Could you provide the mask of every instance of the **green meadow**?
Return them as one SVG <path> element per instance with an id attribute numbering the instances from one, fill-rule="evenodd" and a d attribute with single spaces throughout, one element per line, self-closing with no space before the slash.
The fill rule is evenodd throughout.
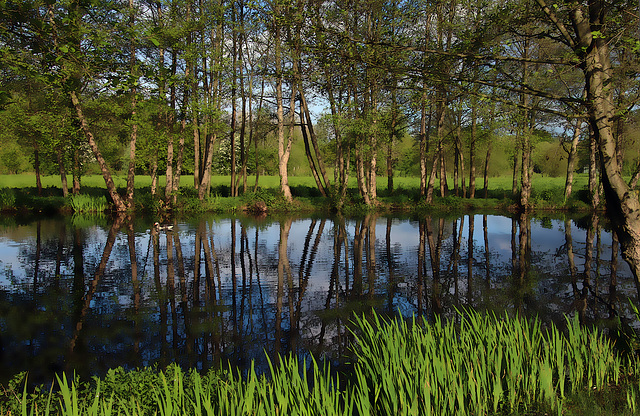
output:
<path id="1" fill-rule="evenodd" d="M 279 194 L 279 176 L 260 176 L 258 180 L 258 191 L 254 192 L 255 176 L 248 176 L 247 191 L 244 195 L 240 184 L 240 197 L 230 198 L 230 176 L 219 175 L 211 178 L 211 194 L 203 201 L 198 200 L 193 184 L 193 176 L 182 175 L 176 212 L 235 212 L 259 200 L 266 202 L 270 211 L 314 211 L 331 209 L 331 198 L 322 198 L 312 177 L 306 176 L 291 176 L 289 182 L 295 200 L 293 204 L 287 204 Z M 99 175 L 87 175 L 82 178 L 81 194 L 88 196 L 63 198 L 59 176 L 42 176 L 43 193 L 38 196 L 34 174 L 18 174 L 14 175 L 0 175 L 0 210 L 62 211 L 79 212 L 100 210 L 108 207 L 107 195 L 103 178 Z M 482 178 L 477 179 L 475 199 L 470 199 L 462 196 L 461 185 L 456 197 L 453 181 L 448 182 L 449 196 L 438 197 L 440 185 L 436 184 L 436 197 L 433 204 L 425 205 L 419 194 L 419 177 L 395 177 L 393 191 L 387 190 L 387 177 L 378 177 L 378 210 L 455 209 L 489 209 L 506 210 L 516 202 L 512 195 L 512 178 L 508 176 L 489 177 L 486 193 Z M 576 174 L 572 196 L 568 201 L 564 201 L 564 178 L 544 176 L 537 173 L 534 177 L 531 199 L 532 206 L 537 209 L 588 210 L 590 206 L 587 188 L 588 178 L 586 174 Z M 162 209 L 161 197 L 164 193 L 165 177 L 159 177 L 156 196 L 151 196 L 151 177 L 139 174 L 136 178 L 135 210 L 155 213 Z M 358 194 L 355 178 L 351 178 L 347 196 L 347 210 L 351 207 L 357 212 L 372 210 L 363 204 Z M 115 185 L 124 192 L 127 177 L 117 174 L 114 178 Z"/>

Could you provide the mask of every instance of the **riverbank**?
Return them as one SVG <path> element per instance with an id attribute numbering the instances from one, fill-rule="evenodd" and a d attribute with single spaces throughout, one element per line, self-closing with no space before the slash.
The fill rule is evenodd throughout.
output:
<path id="1" fill-rule="evenodd" d="M 0 391 L 0 415 L 32 415 L 191 414 L 195 415 L 232 414 L 271 415 L 275 414 L 326 415 L 428 415 L 513 414 L 540 415 L 553 413 L 571 415 L 635 414 L 640 394 L 637 384 L 640 366 L 635 355 L 626 355 L 598 330 L 581 326 L 575 318 L 568 318 L 564 331 L 554 326 L 546 327 L 539 321 L 465 311 L 454 322 L 428 321 L 424 318 L 404 319 L 385 319 L 373 312 L 355 317 L 352 322 L 354 363 L 349 370 L 333 371 L 328 363 L 319 363 L 311 354 L 304 357 L 286 356 L 271 364 L 267 375 L 258 375 L 253 367 L 247 374 L 239 375 L 233 369 L 210 371 L 204 375 L 172 365 L 161 371 L 155 368 L 126 371 L 121 368 L 111 370 L 104 378 L 87 381 L 61 375 L 50 389 L 42 386 L 27 390 L 27 374 L 19 375 Z M 637 343 L 637 335 L 629 335 L 627 342 Z"/>
<path id="2" fill-rule="evenodd" d="M 482 210 L 495 210 L 504 212 L 517 210 L 518 204 L 511 192 L 511 177 L 490 178 L 488 189 L 484 189 L 483 180 L 478 181 L 475 197 L 462 196 L 462 188 L 456 193 L 451 183 L 449 195 L 444 197 L 436 195 L 432 203 L 427 204 L 419 193 L 419 178 L 396 178 L 391 192 L 386 186 L 386 178 L 380 178 L 376 205 L 367 206 L 358 194 L 355 182 L 351 184 L 342 203 L 331 197 L 322 197 L 310 177 L 291 177 L 290 184 L 294 202 L 287 202 L 279 193 L 279 178 L 271 176 L 260 177 L 258 190 L 254 191 L 255 178 L 249 178 L 247 192 L 237 197 L 230 197 L 229 176 L 213 176 L 210 195 L 202 200 L 198 198 L 196 190 L 191 186 L 193 178 L 189 176 L 182 176 L 180 192 L 176 197 L 176 204 L 169 208 L 163 201 L 164 179 L 160 178 L 155 196 L 151 194 L 150 177 L 137 175 L 134 201 L 135 211 L 151 214 L 168 215 L 175 213 L 199 213 L 206 212 L 227 213 L 248 212 L 259 215 L 266 213 L 319 212 L 326 213 L 338 209 L 344 214 L 349 215 L 370 212 L 403 212 L 408 213 L 428 211 L 451 212 Z M 80 195 L 63 197 L 57 176 L 42 177 L 43 188 L 40 194 L 34 184 L 34 175 L 18 175 L 0 175 L 0 210 L 4 212 L 49 214 L 62 213 L 104 212 L 110 210 L 108 196 L 101 177 L 96 175 L 84 177 Z M 577 212 L 590 210 L 589 197 L 586 187 L 587 179 L 585 175 L 577 175 L 572 196 L 564 202 L 564 179 L 538 176 L 534 177 L 532 194 L 530 200 L 532 208 L 538 210 L 557 210 Z M 115 176 L 115 183 L 124 193 L 127 178 Z"/>

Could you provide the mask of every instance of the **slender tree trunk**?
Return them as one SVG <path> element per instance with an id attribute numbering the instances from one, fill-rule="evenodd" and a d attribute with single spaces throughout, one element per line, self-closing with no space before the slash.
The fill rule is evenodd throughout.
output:
<path id="1" fill-rule="evenodd" d="M 233 197 L 237 196 L 236 175 L 236 141 L 237 111 L 237 59 L 238 43 L 237 22 L 235 2 L 233 2 L 231 7 L 232 11 L 232 23 L 233 27 L 232 34 L 232 47 L 231 54 L 232 66 L 231 97 L 231 123 L 229 135 L 230 147 L 230 186 L 231 196 Z"/>
<path id="2" fill-rule="evenodd" d="M 444 147 L 442 144 L 439 147 L 440 169 L 440 179 L 439 183 L 440 187 L 440 195 L 443 197 L 449 195 L 449 190 L 447 180 L 446 165 L 446 161 Z"/>
<path id="3" fill-rule="evenodd" d="M 392 193 L 394 189 L 394 169 L 393 146 L 397 128 L 399 114 L 397 102 L 396 92 L 397 80 L 394 79 L 394 85 L 392 89 L 391 107 L 391 119 L 389 136 L 387 148 L 386 173 L 387 173 L 387 192 Z"/>
<path id="4" fill-rule="evenodd" d="M 39 148 L 38 144 L 34 142 L 34 167 L 36 179 L 36 183 L 38 192 L 38 196 L 42 196 L 42 185 L 41 178 L 40 165 Z"/>
<path id="5" fill-rule="evenodd" d="M 99 149 L 92 133 L 89 128 L 87 121 L 84 115 L 79 101 L 75 91 L 71 91 L 70 96 L 73 104 L 76 110 L 77 116 L 81 126 L 81 128 L 87 139 L 90 147 L 100 168 L 109 194 L 114 204 L 117 211 L 122 212 L 126 211 L 127 208 L 125 203 L 117 192 L 117 190 L 106 162 Z"/>
<path id="6" fill-rule="evenodd" d="M 175 120 L 176 96 L 175 85 L 171 83 L 170 92 L 170 101 L 171 113 L 167 116 L 166 123 L 166 127 L 169 133 L 168 138 L 167 149 L 166 172 L 165 197 L 165 202 L 167 207 L 171 207 L 173 199 L 174 165 L 174 142 L 175 138 L 173 133 Z M 171 77 L 174 78 L 177 70 L 177 51 L 172 51 Z"/>
<path id="7" fill-rule="evenodd" d="M 240 142 L 241 174 L 242 180 L 242 190 L 243 194 L 247 192 L 247 165 L 248 159 L 247 144 L 245 143 L 246 123 L 246 115 L 247 95 L 245 90 L 244 77 L 244 63 L 243 46 L 245 42 L 244 39 L 244 34 L 242 31 L 239 35 L 239 46 L 238 51 L 239 67 L 239 83 L 241 98 L 241 117 L 240 132 L 239 136 Z M 245 28 L 244 17 L 244 1 L 240 1 L 240 27 Z"/>
<path id="8" fill-rule="evenodd" d="M 127 192 L 126 203 L 129 208 L 133 207 L 135 180 L 135 163 L 137 136 L 138 130 L 136 106 L 137 106 L 137 86 L 138 81 L 136 64 L 137 66 L 135 35 L 135 12 L 133 0 L 129 0 L 129 24 L 132 36 L 130 40 L 129 50 L 130 58 L 130 72 L 134 77 L 134 84 L 131 89 L 131 117 L 132 123 L 129 144 L 129 162 L 127 176 Z"/>
<path id="9" fill-rule="evenodd" d="M 150 166 L 151 188 L 150 190 L 152 195 L 154 198 L 157 192 L 158 176 L 158 167 L 157 154 L 155 154 L 151 156 Z"/>
<path id="10" fill-rule="evenodd" d="M 471 135 L 470 139 L 469 160 L 469 198 L 471 199 L 475 198 L 476 184 L 476 152 L 477 130 L 477 100 L 474 96 L 472 99 L 471 118 Z"/>
<path id="11" fill-rule="evenodd" d="M 358 187 L 360 194 L 363 198 L 365 204 L 370 205 L 371 201 L 369 197 L 369 193 L 367 189 L 366 176 L 363 159 L 361 146 L 357 144 L 355 150 L 356 170 L 356 174 Z"/>
<path id="12" fill-rule="evenodd" d="M 172 191 L 172 203 L 175 205 L 177 202 L 177 198 L 178 192 L 180 185 L 180 180 L 182 171 L 184 155 L 185 140 L 186 128 L 186 121 L 184 118 L 181 122 L 181 126 L 179 139 L 178 144 L 178 152 L 175 172 L 174 172 L 173 176 Z M 185 96 L 186 98 L 186 91 Z"/>
<path id="13" fill-rule="evenodd" d="M 81 183 L 80 182 L 81 173 L 80 160 L 80 151 L 77 145 L 74 151 L 74 157 L 73 180 L 73 194 L 77 196 L 80 192 Z"/>
<path id="14" fill-rule="evenodd" d="M 300 126 L 305 148 L 305 151 L 312 175 L 316 183 L 317 188 L 318 188 L 323 196 L 327 196 L 326 192 L 319 175 L 316 166 L 315 162 L 311 153 L 308 135 L 307 130 L 303 116 L 302 111 L 300 114 Z"/>
<path id="15" fill-rule="evenodd" d="M 466 189 L 465 170 L 464 155 L 462 142 L 461 137 L 462 135 L 460 123 L 459 123 L 457 128 L 456 141 L 456 159 L 458 166 L 456 169 L 457 172 L 459 168 L 459 175 L 461 182 L 461 195 L 463 198 L 466 197 Z M 456 182 L 457 185 L 457 179 Z"/>
<path id="16" fill-rule="evenodd" d="M 67 197 L 69 192 L 68 189 L 67 178 L 64 161 L 63 152 L 62 148 L 59 148 L 57 152 L 57 157 L 59 172 L 61 179 L 61 184 L 63 193 L 63 197 Z"/>
<path id="17" fill-rule="evenodd" d="M 437 169 L 439 158 L 439 154 L 437 151 L 434 155 L 431 169 L 427 186 L 426 195 L 425 199 L 427 203 L 433 203 L 433 196 Z M 438 143 L 438 147 L 440 146 Z"/>
<path id="18" fill-rule="evenodd" d="M 597 177 L 597 148 L 598 146 L 595 135 L 595 131 L 591 127 L 590 142 L 589 162 L 588 179 L 588 186 L 590 198 L 591 205 L 594 210 L 600 205 L 600 199 L 598 182 Z"/>
<path id="19" fill-rule="evenodd" d="M 420 140 L 420 194 L 422 196 L 427 196 L 427 154 L 428 150 L 427 135 L 427 120 L 426 99 L 427 99 L 425 86 L 423 89 L 421 104 Z"/>
<path id="20" fill-rule="evenodd" d="M 254 151 L 255 163 L 256 167 L 254 188 L 253 191 L 256 192 L 258 188 L 260 173 L 259 161 L 258 152 L 258 139 L 252 138 L 254 145 Z M 263 100 L 264 96 L 264 83 L 265 85 L 264 78 L 261 83 L 261 89 L 260 96 L 258 104 L 258 115 L 260 116 L 262 109 Z M 253 135 L 253 126 L 250 134 Z"/>
<path id="21" fill-rule="evenodd" d="M 569 199 L 572 193 L 572 189 L 574 174 L 576 158 L 577 158 L 577 148 L 579 140 L 581 133 L 581 128 L 582 120 L 578 119 L 576 122 L 573 139 L 571 145 L 568 155 L 567 169 L 565 186 L 564 197 L 565 204 Z"/>
<path id="22" fill-rule="evenodd" d="M 167 145 L 166 173 L 165 196 L 165 201 L 168 207 L 170 205 L 172 200 L 173 182 L 173 169 L 174 147 L 174 137 L 170 132 Z"/>
<path id="23" fill-rule="evenodd" d="M 378 144 L 377 138 L 375 134 L 370 136 L 369 141 L 371 145 L 370 156 L 370 160 L 368 168 L 368 184 L 369 198 L 370 202 L 375 202 L 377 199 L 377 150 Z M 374 124 L 376 124 L 378 120 L 374 120 Z"/>
<path id="24" fill-rule="evenodd" d="M 521 177 L 520 202 L 521 209 L 525 210 L 529 210 L 529 200 L 531 193 L 531 152 L 529 112 L 530 98 L 529 94 L 522 93 L 521 97 L 522 111 L 522 116 L 520 131 L 522 139 L 522 154 Z M 525 86 L 528 81 L 528 62 L 523 62 L 523 77 L 522 82 Z M 523 58 L 528 59 L 529 42 L 525 42 Z"/>
<path id="25" fill-rule="evenodd" d="M 283 95 L 282 90 L 283 79 L 282 56 L 281 29 L 280 23 L 275 21 L 277 15 L 279 19 L 282 10 L 280 5 L 276 5 L 274 11 L 274 52 L 275 56 L 276 88 L 277 122 L 278 156 L 278 165 L 280 180 L 280 189 L 285 199 L 290 202 L 293 200 L 290 188 L 288 182 L 288 163 L 292 140 L 291 135 L 285 143 L 284 120 Z M 291 107 L 291 111 L 295 110 Z"/>
<path id="26" fill-rule="evenodd" d="M 336 159 L 334 173 L 334 181 L 336 184 L 336 209 L 341 210 L 346 194 L 348 183 L 348 170 L 346 167 L 349 159 L 345 160 L 345 153 L 344 144 L 340 129 L 337 120 L 339 114 L 336 99 L 334 95 L 333 85 L 329 70 L 325 65 L 324 74 L 326 82 L 326 87 L 332 119 L 332 126 L 335 139 Z"/>
<path id="27" fill-rule="evenodd" d="M 460 195 L 459 178 L 459 156 L 460 152 L 459 151 L 457 139 L 454 142 L 454 168 L 453 172 L 454 178 L 453 177 L 454 189 L 454 195 L 457 197 L 461 196 Z"/>
<path id="28" fill-rule="evenodd" d="M 200 134 L 199 121 L 198 110 L 194 108 L 192 117 L 193 129 L 193 137 L 194 145 L 193 143 L 194 155 L 194 188 L 198 190 L 200 183 L 200 164 L 201 152 Z"/>
<path id="29" fill-rule="evenodd" d="M 489 177 L 488 173 L 489 169 L 490 159 L 492 147 L 491 143 L 489 142 L 486 154 L 483 179 L 484 183 L 484 198 L 487 199 L 488 197 L 488 187 Z"/>
<path id="30" fill-rule="evenodd" d="M 326 195 L 326 191 L 330 186 L 330 181 L 328 177 L 321 149 L 320 149 L 308 106 L 304 92 L 302 89 L 301 81 L 298 90 L 300 98 L 301 111 L 304 113 L 306 124 L 311 144 L 314 150 L 315 159 L 317 162 L 323 189 L 319 189 L 323 195 Z"/>
<path id="31" fill-rule="evenodd" d="M 219 112 L 221 109 L 220 94 L 221 82 L 221 69 L 223 61 L 224 29 L 224 21 L 222 15 L 216 15 L 216 21 L 215 28 L 211 30 L 210 36 L 213 47 L 213 57 L 214 65 L 210 72 L 211 80 L 207 82 L 208 100 L 208 104 L 213 108 Z M 200 182 L 198 191 L 200 201 L 210 194 L 210 190 L 211 172 L 214 148 L 217 138 L 217 133 L 213 128 L 209 128 L 205 136 L 204 160 L 201 166 Z M 213 120 L 210 115 L 211 122 L 214 123 L 219 120 Z M 222 7 L 221 3 L 216 6 Z"/>
<path id="32" fill-rule="evenodd" d="M 514 199 L 519 196 L 518 187 L 518 174 L 520 171 L 520 161 L 521 155 L 519 154 L 519 150 L 521 147 L 521 140 L 519 132 L 516 136 L 514 145 L 515 145 L 514 153 L 513 157 L 512 180 L 512 195 Z"/>

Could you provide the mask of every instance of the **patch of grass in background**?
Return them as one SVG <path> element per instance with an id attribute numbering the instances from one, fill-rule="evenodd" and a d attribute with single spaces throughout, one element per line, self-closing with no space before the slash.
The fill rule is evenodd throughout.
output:
<path id="1" fill-rule="evenodd" d="M 280 197 L 280 179 L 276 176 L 260 176 L 257 197 L 253 192 L 255 177 L 249 176 L 247 183 L 248 194 L 241 194 L 240 199 L 224 200 L 230 197 L 230 176 L 219 175 L 211 177 L 211 196 L 200 202 L 193 186 L 193 175 L 182 175 L 176 210 L 187 212 L 236 212 L 253 200 L 268 193 L 272 195 L 266 202 L 269 210 L 285 212 L 330 209 L 331 200 L 322 197 L 312 177 L 289 177 L 289 183 L 296 203 L 290 205 Z M 426 210 L 483 209 L 503 209 L 517 202 L 511 193 L 512 177 L 489 178 L 489 198 L 484 199 L 484 184 L 482 178 L 478 178 L 476 185 L 476 196 L 473 200 L 453 195 L 453 182 L 449 181 L 450 196 L 438 199 L 438 186 L 436 182 L 436 197 L 433 204 L 425 204 L 419 193 L 419 177 L 394 177 L 394 191 L 388 192 L 386 177 L 378 177 L 379 210 L 413 210 L 417 208 Z M 75 208 L 62 200 L 59 176 L 42 176 L 43 196 L 38 198 L 33 174 L 0 175 L 0 209 L 35 209 L 40 211 L 63 210 L 65 206 Z M 572 198 L 564 204 L 564 179 L 534 175 L 531 201 L 536 208 L 582 210 L 589 209 L 589 197 L 586 188 L 589 177 L 585 174 L 576 174 Z M 164 175 L 159 177 L 156 197 L 152 196 L 150 191 L 151 179 L 148 175 L 137 175 L 136 179 L 135 206 L 137 210 L 155 213 L 164 210 L 163 200 L 165 181 Z M 356 179 L 352 176 L 344 207 L 344 214 L 355 214 L 377 209 L 365 206 L 357 190 Z M 87 175 L 82 178 L 81 194 L 98 198 L 106 195 L 103 178 L 99 175 Z M 122 194 L 126 186 L 126 176 L 114 175 L 114 182 Z"/>

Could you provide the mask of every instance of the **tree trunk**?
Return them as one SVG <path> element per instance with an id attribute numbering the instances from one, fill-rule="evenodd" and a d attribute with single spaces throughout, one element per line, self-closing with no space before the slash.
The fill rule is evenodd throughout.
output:
<path id="1" fill-rule="evenodd" d="M 484 183 L 484 198 L 487 199 L 488 197 L 488 179 L 489 175 L 488 175 L 490 160 L 491 153 L 492 147 L 491 142 L 489 142 L 486 154 L 483 179 Z"/>
<path id="2" fill-rule="evenodd" d="M 236 175 L 236 156 L 235 141 L 237 121 L 237 59 L 238 41 L 237 22 L 235 2 L 233 2 L 231 7 L 232 11 L 232 23 L 233 27 L 232 34 L 231 56 L 232 62 L 231 99 L 231 122 L 229 135 L 230 147 L 230 188 L 231 196 L 233 197 L 237 196 Z"/>
<path id="3" fill-rule="evenodd" d="M 461 196 L 460 195 L 459 176 L 459 151 L 457 139 L 454 142 L 454 168 L 453 173 L 454 177 L 453 179 L 454 191 L 454 195 L 457 197 Z"/>
<path id="4" fill-rule="evenodd" d="M 366 177 L 362 153 L 361 145 L 356 144 L 355 154 L 356 166 L 356 175 L 359 192 L 363 199 L 366 205 L 370 205 L 371 201 L 369 197 L 369 193 L 367 189 Z"/>
<path id="5" fill-rule="evenodd" d="M 247 96 L 244 83 L 244 60 L 242 51 L 242 47 L 244 43 L 244 37 L 242 31 L 239 36 L 239 47 L 238 56 L 240 61 L 239 66 L 239 76 L 240 84 L 239 84 L 241 96 L 241 120 L 239 137 L 240 139 L 240 152 L 241 166 L 242 188 L 243 194 L 247 192 L 247 173 L 248 168 L 247 164 L 248 160 L 247 144 L 245 143 L 246 123 L 246 115 Z M 241 27 L 244 27 L 244 5 L 241 1 L 240 8 L 241 6 L 240 15 L 240 23 Z"/>
<path id="6" fill-rule="evenodd" d="M 64 161 L 63 151 L 61 147 L 57 150 L 57 157 L 59 172 L 61 179 L 61 184 L 63 193 L 63 197 L 67 197 L 69 192 L 68 189 L 67 178 Z"/>
<path id="7" fill-rule="evenodd" d="M 425 199 L 427 203 L 433 203 L 433 197 L 435 182 L 436 175 L 439 158 L 439 153 L 436 151 L 434 155 L 433 160 L 426 191 L 426 197 Z M 440 145 L 438 142 L 438 148 Z"/>
<path id="8" fill-rule="evenodd" d="M 36 179 L 36 183 L 38 192 L 38 196 L 42 196 L 42 187 L 41 176 L 40 167 L 39 148 L 38 144 L 34 142 L 34 167 Z"/>
<path id="9" fill-rule="evenodd" d="M 623 179 L 616 152 L 616 142 L 612 130 L 614 115 L 612 81 L 612 71 L 608 41 L 602 36 L 594 36 L 594 30 L 598 30 L 603 26 L 604 13 L 597 13 L 604 10 L 604 1 L 594 0 L 589 3 L 590 10 L 586 14 L 579 5 L 572 13 L 572 22 L 580 47 L 583 54 L 582 67 L 586 81 L 589 121 L 593 129 L 600 151 L 601 176 L 608 213 L 618 237 L 622 250 L 622 255 L 628 263 L 635 278 L 639 296 L 640 296 L 640 205 L 637 195 L 631 191 Z"/>
<path id="10" fill-rule="evenodd" d="M 198 190 L 200 183 L 200 157 L 201 159 L 200 150 L 201 150 L 199 121 L 197 112 L 194 108 L 194 112 L 192 120 L 193 126 L 193 138 L 194 142 L 193 146 L 194 150 L 194 188 Z"/>
<path id="11" fill-rule="evenodd" d="M 205 196 L 209 195 L 210 190 L 211 170 L 214 147 L 217 138 L 215 135 L 207 134 L 206 140 L 205 159 L 203 166 L 203 173 L 200 184 L 198 190 L 198 195 L 200 200 L 203 200 Z"/>
<path id="12" fill-rule="evenodd" d="M 71 91 L 70 94 L 71 99 L 76 111 L 81 128 L 87 139 L 90 147 L 99 165 L 109 194 L 114 204 L 116 211 L 121 212 L 126 211 L 127 207 L 125 203 L 118 193 L 107 164 L 99 149 L 92 133 L 89 128 L 87 121 L 84 115 L 79 101 L 75 91 Z"/>
<path id="13" fill-rule="evenodd" d="M 186 121 L 184 118 L 181 122 L 181 127 L 179 139 L 178 144 L 178 152 L 176 166 L 175 171 L 173 175 L 172 190 L 172 197 L 173 195 L 172 203 L 175 205 L 177 202 L 177 197 L 180 184 L 180 180 L 182 169 L 183 164 L 184 152 L 186 128 Z M 187 93 L 185 91 L 185 98 Z"/>
<path id="14" fill-rule="evenodd" d="M 531 194 L 531 150 L 530 133 L 529 110 L 530 98 L 529 94 L 523 93 L 521 95 L 522 114 L 521 125 L 519 129 L 522 139 L 521 141 L 522 145 L 521 183 L 520 196 L 520 207 L 525 211 L 529 209 L 529 201 Z M 526 85 L 528 81 L 528 63 L 524 61 L 523 68 L 522 84 Z M 523 58 L 528 59 L 528 53 L 529 43 L 525 42 Z"/>
<path id="15" fill-rule="evenodd" d="M 150 191 L 152 196 L 155 196 L 157 192 L 158 174 L 158 167 L 157 154 L 153 154 L 151 158 L 150 165 L 151 187 Z"/>
<path id="16" fill-rule="evenodd" d="M 573 139 L 568 153 L 568 157 L 566 178 L 564 196 L 564 203 L 567 203 L 572 193 L 572 189 L 574 174 L 576 158 L 577 158 L 577 148 L 579 140 L 581 133 L 581 128 L 582 120 L 578 119 L 575 127 Z"/>
<path id="17" fill-rule="evenodd" d="M 174 147 L 174 138 L 172 133 L 170 131 L 167 146 L 166 172 L 165 174 L 166 178 L 165 189 L 165 201 L 168 207 L 170 205 L 172 200 L 171 196 L 173 189 L 173 169 Z"/>
<path id="18" fill-rule="evenodd" d="M 393 83 L 391 103 L 391 119 L 389 136 L 387 148 L 386 170 L 387 174 L 387 191 L 390 195 L 394 189 L 394 169 L 393 146 L 397 128 L 399 114 L 396 95 L 397 80 L 394 79 Z"/>
<path id="19" fill-rule="evenodd" d="M 318 167 L 323 189 L 319 189 L 323 195 L 327 194 L 327 190 L 330 186 L 330 181 L 327 174 L 324 161 L 321 150 L 318 144 L 317 138 L 308 106 L 302 86 L 301 81 L 298 90 L 300 98 L 301 111 L 303 112 L 305 116 L 306 124 L 308 131 L 311 144 L 314 150 L 315 159 L 317 162 Z"/>
<path id="20" fill-rule="evenodd" d="M 317 170 L 315 162 L 311 153 L 308 135 L 307 132 L 307 127 L 304 120 L 302 112 L 300 114 L 300 126 L 305 148 L 305 152 L 309 165 L 312 175 L 316 183 L 317 188 L 321 191 L 322 196 L 326 197 L 327 195 L 324 188 Z"/>
<path id="21" fill-rule="evenodd" d="M 588 175 L 588 183 L 589 195 L 592 208 L 595 209 L 600 205 L 600 198 L 597 177 L 597 151 L 598 145 L 594 128 L 591 125 L 590 138 L 589 166 Z"/>
<path id="22" fill-rule="evenodd" d="M 477 100 L 474 98 L 472 98 L 472 105 L 471 112 L 472 116 L 471 125 L 470 152 L 469 150 L 469 198 L 472 199 L 475 197 L 476 183 L 475 179 L 476 173 L 476 161 L 475 161 L 477 133 Z"/>
<path id="23" fill-rule="evenodd" d="M 427 125 L 426 96 L 426 90 L 423 88 L 421 107 L 420 136 L 420 151 L 419 149 L 420 157 L 420 196 L 427 196 L 427 154 L 428 150 L 427 135 Z"/>
<path id="24" fill-rule="evenodd" d="M 136 86 L 138 82 L 137 72 L 136 63 L 137 65 L 135 38 L 133 34 L 135 33 L 135 12 L 133 0 L 129 0 L 129 23 L 132 36 L 130 40 L 129 56 L 130 62 L 130 72 L 135 78 L 134 84 L 131 88 L 131 117 L 132 123 L 129 144 L 129 162 L 127 176 L 127 192 L 126 203 L 129 208 L 133 207 L 135 177 L 135 161 L 138 127 L 136 118 L 137 94 L 137 90 Z"/>
<path id="25" fill-rule="evenodd" d="M 521 155 L 519 154 L 519 150 L 521 147 L 521 140 L 519 132 L 516 136 L 514 145 L 515 145 L 513 158 L 512 179 L 512 195 L 514 199 L 519 196 L 518 187 L 518 172 L 519 174 Z"/>
<path id="26" fill-rule="evenodd" d="M 439 147 L 440 169 L 440 179 L 439 183 L 440 187 L 440 193 L 441 197 L 448 196 L 449 192 L 447 180 L 446 165 L 446 161 L 444 147 L 441 142 Z"/>
<path id="27" fill-rule="evenodd" d="M 81 183 L 80 182 L 81 173 L 80 160 L 80 151 L 77 145 L 74 151 L 74 157 L 73 180 L 73 194 L 77 196 L 80 192 Z"/>
<path id="28" fill-rule="evenodd" d="M 341 133 L 340 127 L 337 120 L 339 114 L 337 104 L 335 99 L 331 77 L 328 68 L 324 67 L 324 72 L 326 83 L 326 87 L 332 118 L 332 126 L 335 139 L 336 157 L 334 173 L 334 179 L 336 186 L 336 209 L 340 210 L 346 196 L 346 192 L 348 185 L 348 158 L 345 158 L 345 152 L 343 140 Z"/>
<path id="29" fill-rule="evenodd" d="M 281 6 L 277 5 L 274 11 L 274 46 L 275 62 L 276 84 L 277 125 L 278 153 L 278 167 L 280 179 L 280 189 L 285 199 L 291 203 L 293 199 L 288 182 L 288 163 L 292 140 L 291 134 L 285 144 L 284 120 L 283 97 L 282 89 L 283 79 L 282 56 L 281 30 L 280 23 L 276 21 L 276 16 L 280 19 L 281 10 Z M 290 111 L 295 110 L 292 107 Z"/>

